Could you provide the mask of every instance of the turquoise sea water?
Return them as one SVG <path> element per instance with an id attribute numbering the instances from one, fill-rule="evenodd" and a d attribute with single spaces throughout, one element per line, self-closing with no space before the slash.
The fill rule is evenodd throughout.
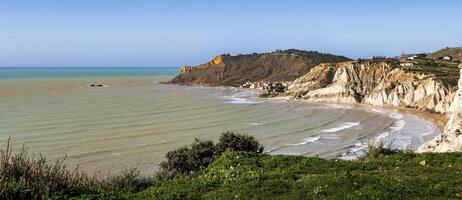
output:
<path id="1" fill-rule="evenodd" d="M 132 77 L 141 76 L 172 76 L 179 72 L 179 67 L 111 67 L 113 68 L 107 67 L 0 67 L 0 79 L 49 79 L 53 78 L 56 79 L 77 78 L 100 77 L 124 77 L 128 76 Z"/>

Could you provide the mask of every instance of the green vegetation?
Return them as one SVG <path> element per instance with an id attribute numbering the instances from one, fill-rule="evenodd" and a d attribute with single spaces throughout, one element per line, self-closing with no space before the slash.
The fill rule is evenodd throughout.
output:
<path id="1" fill-rule="evenodd" d="M 46 163 L 43 158 L 36 160 L 29 157 L 23 152 L 12 155 L 9 147 L 1 153 L 0 199 L 167 199 L 367 199 L 462 199 L 462 153 L 434 153 L 418 154 L 407 151 L 395 150 L 382 144 L 370 147 L 362 159 L 353 161 L 297 156 L 272 156 L 260 153 L 263 148 L 252 137 L 231 133 L 224 133 L 217 145 L 210 141 L 195 141 L 191 146 L 182 148 L 167 156 L 167 163 L 172 162 L 176 163 L 185 160 L 189 165 L 171 165 L 152 177 L 140 177 L 138 170 L 129 170 L 119 176 L 103 180 L 99 180 L 74 172 L 68 172 L 60 162 L 51 166 Z"/>
<path id="2" fill-rule="evenodd" d="M 451 56 L 453 61 L 458 61 L 462 60 L 462 47 L 455 47 L 449 48 L 451 47 L 446 47 L 446 48 L 438 50 L 438 51 L 431 53 L 427 55 L 428 58 L 439 59 L 445 56 Z"/>
<path id="3" fill-rule="evenodd" d="M 224 132 L 216 145 L 211 141 L 203 141 L 196 139 L 190 147 L 183 147 L 167 153 L 166 158 L 167 160 L 161 163 L 161 167 L 166 173 L 181 174 L 192 174 L 208 166 L 213 161 L 227 151 L 240 151 L 262 153 L 264 148 L 251 136 L 243 135 L 232 132 Z"/>
<path id="4" fill-rule="evenodd" d="M 24 147 L 17 153 L 13 155 L 9 140 L 6 149 L 0 151 L 0 199 L 66 199 L 78 197 L 88 199 L 120 199 L 124 194 L 129 193 L 139 192 L 153 185 L 151 177 L 141 177 L 139 171 L 135 169 L 129 170 L 117 176 L 106 179 L 91 178 L 77 169 L 73 170 L 67 170 L 62 160 L 57 161 L 53 164 L 49 164 L 44 156 L 34 157 L 29 157 Z"/>
<path id="5" fill-rule="evenodd" d="M 430 74 L 435 75 L 436 78 L 440 80 L 445 84 L 452 87 L 457 87 L 459 76 L 459 69 L 457 64 L 453 63 L 440 62 L 436 62 L 432 60 L 418 60 L 418 64 L 412 67 L 402 67 L 402 69 L 408 72 L 427 74 Z"/>
<path id="6" fill-rule="evenodd" d="M 162 182 L 135 196 L 139 198 L 175 199 L 458 199 L 462 198 L 462 154 L 458 153 L 432 154 L 417 154 L 402 152 L 359 161 L 328 160 L 315 157 L 261 155 L 252 153 L 232 152 L 223 155 L 206 169 L 193 176 L 186 176 Z"/>
<path id="7" fill-rule="evenodd" d="M 351 60 L 347 57 L 321 53 L 314 51 L 307 51 L 292 49 L 288 50 L 279 50 L 269 53 L 258 53 L 234 56 L 227 54 L 222 55 L 222 62 L 219 64 L 206 64 L 200 65 L 189 72 L 178 75 L 168 83 L 218 85 L 235 86 L 239 86 L 248 81 L 252 82 L 263 81 L 279 82 L 280 81 L 292 81 L 301 76 L 309 72 L 309 70 L 321 63 L 333 63 Z"/>

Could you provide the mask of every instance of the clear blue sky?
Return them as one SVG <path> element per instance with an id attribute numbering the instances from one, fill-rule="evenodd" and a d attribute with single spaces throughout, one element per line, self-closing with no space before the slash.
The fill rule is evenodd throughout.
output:
<path id="1" fill-rule="evenodd" d="M 408 53 L 433 51 L 448 46 L 462 46 L 462 1 L 458 0 L 390 0 L 384 1 L 334 0 L 315 1 L 305 0 L 231 0 L 227 1 L 207 0 L 190 0 L 186 1 L 164 0 L 126 0 L 122 1 L 110 0 L 1 0 L 0 5 L 0 66 L 177 66 L 187 64 L 192 65 L 204 62 L 221 53 L 244 53 L 261 52 L 291 48 L 310 50 L 339 54 L 354 58 L 365 58 L 376 55 L 391 56 L 398 55 L 403 52 Z"/>

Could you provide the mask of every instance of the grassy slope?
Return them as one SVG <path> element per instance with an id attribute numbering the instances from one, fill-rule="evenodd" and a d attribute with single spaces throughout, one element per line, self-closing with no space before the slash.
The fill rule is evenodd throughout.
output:
<path id="1" fill-rule="evenodd" d="M 435 75 L 436 78 L 440 80 L 445 84 L 453 87 L 457 87 L 458 80 L 460 75 L 459 74 L 459 69 L 456 63 L 439 63 L 431 61 L 420 61 L 419 64 L 413 67 L 402 67 L 405 71 L 410 72 L 427 74 L 431 74 Z"/>
<path id="2" fill-rule="evenodd" d="M 172 180 L 158 182 L 151 188 L 137 194 L 131 194 L 126 197 L 136 199 L 274 199 L 462 199 L 462 153 L 424 154 L 400 153 L 371 160 L 361 161 L 328 160 L 314 157 L 260 155 L 248 153 L 227 153 L 197 175 L 178 178 Z M 418 163 L 425 161 L 425 166 Z"/>
<path id="3" fill-rule="evenodd" d="M 428 57 L 433 58 L 438 58 L 446 56 L 450 56 L 456 61 L 462 60 L 462 47 L 454 47 L 452 48 L 445 48 L 437 51 L 433 53 L 428 54 Z"/>

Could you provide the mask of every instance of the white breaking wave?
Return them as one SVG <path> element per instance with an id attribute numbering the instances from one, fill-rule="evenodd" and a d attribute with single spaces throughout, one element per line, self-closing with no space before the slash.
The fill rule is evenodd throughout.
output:
<path id="1" fill-rule="evenodd" d="M 396 120 L 390 128 L 391 130 L 391 132 L 396 132 L 401 130 L 406 126 L 406 122 L 407 121 L 403 120 L 404 116 L 403 114 L 395 112 L 391 112 L 388 116 L 391 118 Z"/>
<path id="2" fill-rule="evenodd" d="M 333 133 L 347 129 L 355 127 L 355 126 L 359 126 L 360 124 L 360 122 L 343 122 L 340 126 L 328 129 L 322 130 L 322 132 L 329 133 Z"/>
<path id="3" fill-rule="evenodd" d="M 396 132 L 404 128 L 406 124 L 406 121 L 404 120 L 399 120 L 395 122 L 394 122 L 392 126 L 390 127 L 391 131 L 392 132 Z"/>
<path id="4" fill-rule="evenodd" d="M 325 134 L 327 135 L 322 135 L 323 140 L 324 139 L 333 140 L 338 140 L 342 138 L 336 134 Z"/>
<path id="5" fill-rule="evenodd" d="M 371 109 L 367 109 L 375 113 L 379 113 L 382 114 L 386 112 L 386 111 L 378 109 L 373 108 Z"/>
<path id="6" fill-rule="evenodd" d="M 255 126 L 261 125 L 261 123 L 253 122 L 249 123 L 245 123 L 245 124 Z"/>
<path id="7" fill-rule="evenodd" d="M 328 106 L 332 108 L 339 109 L 352 109 L 352 108 L 351 106 L 336 104 L 326 104 L 324 105 Z"/>
<path id="8" fill-rule="evenodd" d="M 290 145 L 292 146 L 305 145 L 305 144 L 314 142 L 319 140 L 320 138 L 320 136 L 312 136 L 314 137 L 310 137 L 304 138 L 302 142 L 295 144 Z"/>
<path id="9" fill-rule="evenodd" d="M 234 104 L 258 104 L 263 102 L 256 99 L 253 99 L 251 98 L 255 96 L 255 92 L 249 91 L 242 91 L 230 96 L 224 96 L 223 98 L 228 100 L 227 103 Z"/>
<path id="10" fill-rule="evenodd" d="M 386 137 L 390 134 L 389 132 L 385 132 L 375 137 L 375 139 L 374 143 L 377 144 L 379 143 Z"/>
<path id="11" fill-rule="evenodd" d="M 393 112 L 389 114 L 389 117 L 395 119 L 402 119 L 404 116 L 402 114 L 394 112 Z"/>

